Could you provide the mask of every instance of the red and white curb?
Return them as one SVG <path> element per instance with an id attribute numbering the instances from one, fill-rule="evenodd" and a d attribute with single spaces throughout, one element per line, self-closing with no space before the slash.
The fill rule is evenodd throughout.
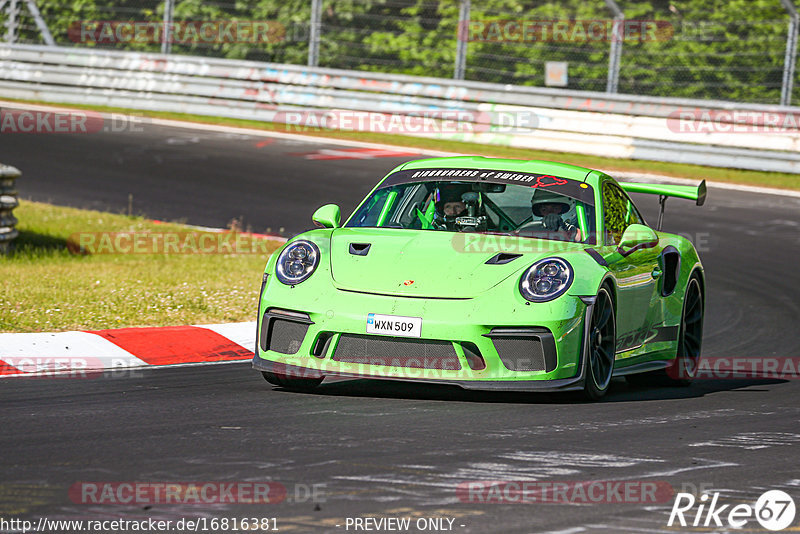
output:
<path id="1" fill-rule="evenodd" d="M 0 333 L 0 378 L 13 377 L 33 377 L 71 375 L 80 375 L 88 371 L 101 372 L 130 368 L 196 365 L 225 363 L 252 359 L 255 342 L 255 322 L 212 325 L 116 329 L 92 331 L 75 331 L 56 333 Z"/>

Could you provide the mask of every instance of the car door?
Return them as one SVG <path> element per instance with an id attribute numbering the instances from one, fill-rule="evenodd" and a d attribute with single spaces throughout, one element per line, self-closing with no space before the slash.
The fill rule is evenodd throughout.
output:
<path id="1" fill-rule="evenodd" d="M 603 231 L 601 235 L 604 239 L 605 251 L 604 257 L 609 264 L 609 268 L 617 283 L 617 352 L 631 350 L 643 344 L 653 326 L 654 316 L 653 304 L 657 303 L 657 278 L 660 274 L 659 263 L 660 246 L 645 247 L 630 251 L 620 251 L 618 246 L 625 229 L 632 224 L 646 224 L 626 193 L 610 179 L 602 184 L 603 220 Z"/>

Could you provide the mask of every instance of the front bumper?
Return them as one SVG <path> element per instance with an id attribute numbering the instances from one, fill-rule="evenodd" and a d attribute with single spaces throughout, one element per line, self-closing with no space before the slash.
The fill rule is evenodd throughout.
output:
<path id="1" fill-rule="evenodd" d="M 314 378 L 329 376 L 402 380 L 457 385 L 465 389 L 534 391 L 545 390 L 567 391 L 582 389 L 586 333 L 592 308 L 576 296 L 566 295 L 548 303 L 529 303 L 511 294 L 504 300 L 492 291 L 472 299 L 427 299 L 351 292 L 328 286 L 323 292 L 315 291 L 311 283 L 288 287 L 273 279 L 266 284 L 262 295 L 258 324 L 258 339 L 253 366 L 258 370 L 298 377 Z M 423 318 L 421 339 L 366 335 L 366 318 L 369 313 Z"/>
<path id="2" fill-rule="evenodd" d="M 286 376 L 292 378 L 299 378 L 316 379 L 322 377 L 336 377 L 370 379 L 383 379 L 387 380 L 432 383 L 440 385 L 454 385 L 469 390 L 498 391 L 530 391 L 534 392 L 553 391 L 575 391 L 583 389 L 584 377 L 583 370 L 574 378 L 547 380 L 475 380 L 435 379 L 424 377 L 392 376 L 374 375 L 361 373 L 357 374 L 328 370 L 324 372 L 310 368 L 279 363 L 264 359 L 257 356 L 253 360 L 253 367 L 258 370 Z"/>

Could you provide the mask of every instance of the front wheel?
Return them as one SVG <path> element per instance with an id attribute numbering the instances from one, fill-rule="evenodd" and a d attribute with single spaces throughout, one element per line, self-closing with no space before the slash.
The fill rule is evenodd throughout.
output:
<path id="1" fill-rule="evenodd" d="M 586 373 L 583 393 L 590 400 L 598 400 L 607 393 L 613 373 L 616 347 L 616 333 L 614 308 L 612 298 L 606 288 L 601 288 L 597 295 L 591 317 L 591 322 L 589 328 L 589 337 L 587 351 Z"/>

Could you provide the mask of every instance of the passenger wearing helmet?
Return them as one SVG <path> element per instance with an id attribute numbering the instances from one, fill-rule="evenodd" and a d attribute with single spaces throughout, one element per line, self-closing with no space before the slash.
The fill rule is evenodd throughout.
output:
<path id="1" fill-rule="evenodd" d="M 574 224 L 574 220 L 571 216 L 574 212 L 575 204 L 575 200 L 565 196 L 545 191 L 537 191 L 533 196 L 531 200 L 532 204 L 531 206 L 533 215 L 537 217 L 541 218 L 541 223 L 545 230 L 556 233 L 559 238 L 572 241 L 578 241 L 581 239 L 579 230 Z M 564 220 L 566 216 L 569 220 Z"/>

